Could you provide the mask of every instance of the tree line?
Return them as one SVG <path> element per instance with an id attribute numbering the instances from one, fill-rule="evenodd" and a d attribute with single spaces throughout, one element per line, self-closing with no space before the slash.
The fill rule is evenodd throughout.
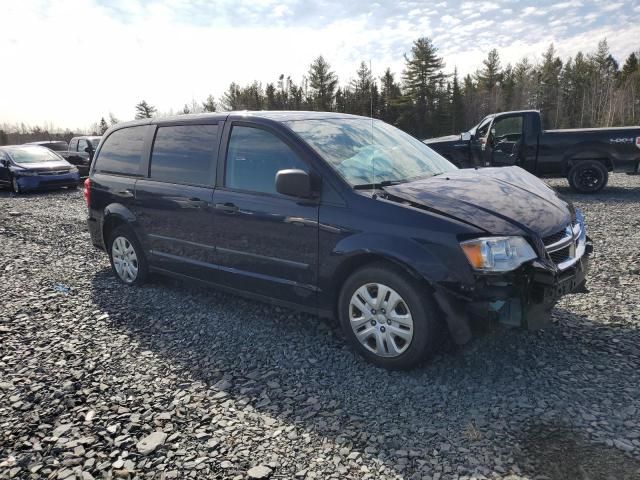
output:
<path id="1" fill-rule="evenodd" d="M 461 77 L 456 69 L 450 74 L 445 73 L 445 61 L 430 38 L 422 37 L 413 42 L 410 52 L 404 56 L 404 69 L 399 74 L 387 68 L 381 77 L 375 78 L 368 63 L 362 60 L 349 81 L 341 82 L 328 61 L 321 55 L 314 59 L 300 82 L 296 83 L 291 77 L 281 73 L 276 81 L 264 84 L 256 80 L 243 86 L 233 81 L 217 100 L 211 94 L 202 102 L 193 100 L 176 113 L 180 114 L 236 110 L 307 110 L 340 112 L 379 118 L 421 138 L 457 133 L 468 129 L 489 113 L 511 110 L 536 109 L 541 111 L 546 128 L 601 127 L 640 124 L 640 52 L 631 52 L 621 66 L 611 53 L 606 40 L 600 41 L 593 52 L 581 53 L 563 60 L 559 57 L 553 44 L 537 59 L 523 58 L 514 64 L 502 65 L 498 49 L 491 50 L 476 71 Z M 154 106 L 143 100 L 135 106 L 135 118 L 148 118 L 177 112 L 159 112 Z M 108 121 L 103 118 L 91 127 L 91 133 L 102 133 L 117 120 L 111 115 Z M 16 131 L 0 124 L 0 145 L 4 136 L 15 137 Z"/>

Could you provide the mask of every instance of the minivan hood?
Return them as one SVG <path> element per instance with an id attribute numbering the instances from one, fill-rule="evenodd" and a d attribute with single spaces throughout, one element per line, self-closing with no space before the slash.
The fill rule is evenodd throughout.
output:
<path id="1" fill-rule="evenodd" d="M 40 171 L 55 170 L 67 168 L 71 167 L 70 163 L 64 160 L 51 160 L 51 161 L 31 163 L 19 163 L 15 162 L 16 165 L 27 170 L 35 170 Z"/>
<path id="2" fill-rule="evenodd" d="M 419 206 L 459 220 L 494 235 L 517 235 L 534 233 L 543 237 L 559 231 L 571 221 L 573 206 L 561 198 L 542 181 L 519 167 L 503 167 L 501 168 L 463 169 L 428 178 L 383 188 L 388 194 Z"/>

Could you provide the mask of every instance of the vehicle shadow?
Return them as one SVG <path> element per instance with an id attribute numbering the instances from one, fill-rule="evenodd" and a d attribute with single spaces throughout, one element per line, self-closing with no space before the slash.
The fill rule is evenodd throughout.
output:
<path id="1" fill-rule="evenodd" d="M 494 462 L 508 474 L 507 457 L 515 458 L 521 469 L 544 473 L 553 480 L 563 478 L 562 456 L 554 456 L 557 449 L 565 448 L 569 437 L 548 435 L 543 443 L 537 440 L 542 425 L 563 425 L 574 429 L 587 457 L 575 457 L 575 468 L 584 470 L 584 479 L 608 479 L 603 469 L 609 465 L 591 461 L 595 454 L 614 459 L 623 472 L 640 470 L 640 462 L 600 443 L 610 438 L 591 438 L 581 415 L 597 409 L 613 439 L 624 430 L 622 412 L 640 410 L 640 401 L 629 386 L 640 385 L 640 330 L 620 325 L 609 325 L 557 308 L 554 313 L 558 326 L 539 332 L 508 330 L 482 336 L 469 347 L 439 355 L 420 368 L 409 372 L 389 372 L 370 366 L 348 348 L 332 322 L 161 277 L 142 288 L 129 288 L 116 282 L 107 268 L 94 275 L 90 295 L 95 306 L 108 314 L 114 326 L 135 340 L 142 350 L 154 351 L 187 377 L 202 382 L 210 388 L 223 377 L 231 382 L 230 396 L 254 407 L 257 411 L 320 436 L 328 437 L 377 460 L 406 478 L 429 467 L 433 454 L 448 459 L 451 465 L 476 465 L 471 451 L 484 450 L 484 462 Z M 541 456 L 549 456 L 548 466 L 543 468 Z M 504 456 L 505 446 L 512 446 L 511 455 Z M 408 451 L 418 452 L 401 461 Z"/>

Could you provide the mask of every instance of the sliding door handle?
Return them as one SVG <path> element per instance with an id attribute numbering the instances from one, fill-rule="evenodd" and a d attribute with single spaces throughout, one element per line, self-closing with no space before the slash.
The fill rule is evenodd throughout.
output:
<path id="1" fill-rule="evenodd" d="M 216 203 L 215 205 L 215 209 L 227 214 L 233 214 L 238 213 L 239 209 L 235 204 L 228 202 L 226 203 Z"/>

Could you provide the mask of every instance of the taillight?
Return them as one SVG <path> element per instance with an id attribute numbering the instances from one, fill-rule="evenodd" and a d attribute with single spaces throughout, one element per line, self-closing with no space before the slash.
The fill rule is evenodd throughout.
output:
<path id="1" fill-rule="evenodd" d="M 90 191 L 91 187 L 91 183 L 89 178 L 86 178 L 84 182 L 84 187 L 83 194 L 87 207 L 91 206 L 90 205 L 90 197 L 91 193 Z"/>

